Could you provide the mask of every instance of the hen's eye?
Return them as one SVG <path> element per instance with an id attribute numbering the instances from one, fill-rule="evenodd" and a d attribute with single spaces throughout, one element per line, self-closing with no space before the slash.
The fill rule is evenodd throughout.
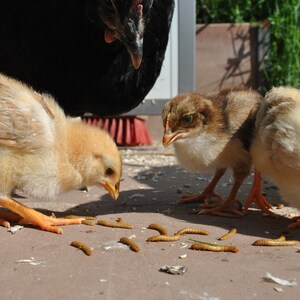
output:
<path id="1" fill-rule="evenodd" d="M 193 121 L 194 117 L 193 119 L 193 115 L 186 115 L 188 116 L 184 116 L 182 119 L 182 124 L 185 126 L 190 125 Z"/>
<path id="2" fill-rule="evenodd" d="M 112 168 L 107 168 L 105 172 L 106 177 L 107 176 L 109 176 L 113 175 L 114 172 Z"/>

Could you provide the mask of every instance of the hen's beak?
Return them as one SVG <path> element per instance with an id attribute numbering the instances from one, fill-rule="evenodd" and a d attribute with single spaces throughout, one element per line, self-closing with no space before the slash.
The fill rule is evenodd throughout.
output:
<path id="1" fill-rule="evenodd" d="M 101 182 L 101 186 L 106 190 L 107 190 L 111 197 L 115 200 L 117 200 L 118 196 L 119 196 L 119 192 L 120 182 L 119 182 L 115 185 L 112 184 L 108 182 L 103 182 L 105 181 Z"/>
<path id="2" fill-rule="evenodd" d="M 128 42 L 126 39 L 118 38 L 112 33 L 106 29 L 105 28 L 104 37 L 105 41 L 109 44 L 113 42 L 118 39 L 122 42 L 123 42 L 126 47 L 131 59 L 132 64 L 135 69 L 137 69 L 140 67 L 143 55 L 143 40 L 138 37 L 136 39 L 134 42 Z"/>
<path id="3" fill-rule="evenodd" d="M 137 70 L 140 66 L 142 61 L 143 53 L 143 39 L 141 39 L 137 38 L 134 42 L 134 43 L 127 44 L 126 47 L 129 53 L 133 67 Z"/>
<path id="4" fill-rule="evenodd" d="M 177 132 L 167 133 L 165 132 L 163 136 L 162 143 L 164 147 L 168 147 L 169 145 L 173 143 L 177 140 L 182 137 L 184 133 L 182 132 Z"/>

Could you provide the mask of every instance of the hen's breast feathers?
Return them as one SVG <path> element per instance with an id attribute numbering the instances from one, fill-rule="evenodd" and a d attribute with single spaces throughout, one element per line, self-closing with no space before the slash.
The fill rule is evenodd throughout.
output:
<path id="1" fill-rule="evenodd" d="M 60 0 L 44 1 L 29 0 L 25 1 L 0 1 L 0 71 L 30 85 L 36 90 L 50 92 L 68 115 L 80 115 L 89 112 L 99 116 L 116 115 L 129 111 L 142 102 L 153 86 L 160 73 L 168 41 L 169 33 L 174 6 L 174 0 L 165 0 L 143 1 L 145 24 L 145 33 L 143 39 L 143 60 L 139 69 L 135 70 L 131 64 L 130 57 L 124 43 L 117 41 L 107 44 L 104 38 L 104 24 L 99 15 L 97 4 L 107 3 L 110 8 L 113 2 L 125 9 L 122 13 L 121 21 L 127 22 L 131 5 L 140 1 L 99 1 L 95 0 L 81 1 Z M 113 16 L 118 19 L 118 15 Z"/>

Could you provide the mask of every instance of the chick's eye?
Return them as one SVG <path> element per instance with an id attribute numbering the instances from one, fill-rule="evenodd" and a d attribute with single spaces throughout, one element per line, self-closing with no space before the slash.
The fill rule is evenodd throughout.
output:
<path id="1" fill-rule="evenodd" d="M 190 125 L 193 121 L 194 120 L 193 115 L 187 115 L 186 117 L 185 115 L 182 119 L 182 124 L 185 126 Z"/>
<path id="2" fill-rule="evenodd" d="M 105 172 L 105 175 L 110 176 L 114 174 L 114 172 L 112 168 L 107 168 Z"/>

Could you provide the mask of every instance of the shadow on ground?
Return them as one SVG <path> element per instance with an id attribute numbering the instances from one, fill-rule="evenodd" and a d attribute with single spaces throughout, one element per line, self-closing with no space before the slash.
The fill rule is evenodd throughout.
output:
<path id="1" fill-rule="evenodd" d="M 91 190 L 88 202 L 73 205 L 68 209 L 61 211 L 36 208 L 49 215 L 53 212 L 58 218 L 69 214 L 98 216 L 98 218 L 105 218 L 106 215 L 114 215 L 118 216 L 129 213 L 139 214 L 144 213 L 154 213 L 168 216 L 168 217 L 194 224 L 195 226 L 204 225 L 214 226 L 229 229 L 236 226 L 239 230 L 239 233 L 252 236 L 270 237 L 270 232 L 274 234 L 274 238 L 287 228 L 291 221 L 288 217 L 284 216 L 286 213 L 281 210 L 281 214 L 276 218 L 264 216 L 260 210 L 253 208 L 250 209 L 247 215 L 241 218 L 233 218 L 195 214 L 195 212 L 201 208 L 199 203 L 185 204 L 184 205 L 175 203 L 181 198 L 181 193 L 196 193 L 202 190 L 208 183 L 211 177 L 198 174 L 192 174 L 176 166 L 155 167 L 151 167 L 146 170 L 140 171 L 132 176 L 125 175 L 122 184 L 124 188 L 118 200 L 114 201 L 102 190 Z M 271 184 L 264 180 L 264 189 L 267 199 L 274 205 L 283 202 L 280 197 L 276 188 Z M 220 182 L 216 190 L 223 196 L 228 194 L 231 188 L 232 182 L 229 171 Z M 253 177 L 251 174 L 245 181 L 238 194 L 238 198 L 242 203 L 248 195 Z M 300 230 L 293 230 L 293 237 L 300 238 Z M 157 222 L 154 217 L 153 223 Z M 129 188 L 134 185 L 136 188 Z M 96 194 L 101 194 L 98 198 Z M 81 198 L 80 202 L 82 202 L 82 193 Z M 286 207 L 285 210 L 290 208 Z"/>

